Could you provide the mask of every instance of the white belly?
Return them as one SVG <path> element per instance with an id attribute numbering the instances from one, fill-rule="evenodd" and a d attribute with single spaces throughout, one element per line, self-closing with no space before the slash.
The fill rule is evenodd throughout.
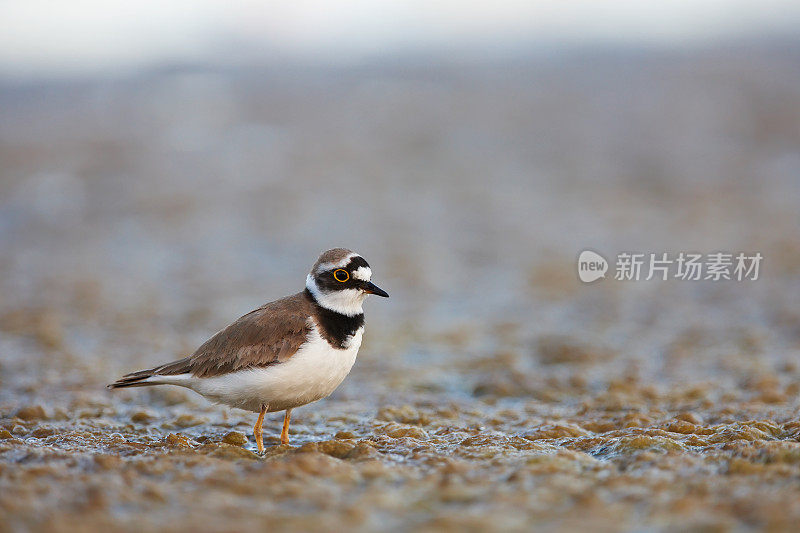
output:
<path id="1" fill-rule="evenodd" d="M 316 326 L 309 335 L 308 340 L 294 355 L 285 362 L 264 367 L 248 369 L 221 376 L 206 378 L 175 376 L 172 384 L 185 386 L 194 390 L 210 400 L 250 411 L 259 412 L 262 404 L 268 405 L 268 412 L 280 411 L 313 402 L 328 396 L 338 387 L 350 371 L 355 361 L 362 340 L 363 326 L 352 336 L 345 350 L 333 348 L 319 333 Z"/>

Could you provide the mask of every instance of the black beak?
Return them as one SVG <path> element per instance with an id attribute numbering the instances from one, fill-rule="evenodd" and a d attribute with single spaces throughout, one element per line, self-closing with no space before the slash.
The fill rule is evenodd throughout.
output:
<path id="1" fill-rule="evenodd" d="M 374 294 L 383 297 L 389 297 L 389 294 L 377 286 L 370 282 L 365 282 L 362 286 L 362 290 L 369 294 Z"/>

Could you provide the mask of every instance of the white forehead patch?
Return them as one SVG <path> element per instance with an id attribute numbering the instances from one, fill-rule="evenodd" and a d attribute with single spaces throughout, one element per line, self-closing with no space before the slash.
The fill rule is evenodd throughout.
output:
<path id="1" fill-rule="evenodd" d="M 363 281 L 370 281 L 372 273 L 371 269 L 368 267 L 361 266 L 352 273 L 354 278 Z"/>
<path id="2" fill-rule="evenodd" d="M 351 253 L 339 261 L 335 262 L 331 262 L 321 263 L 317 268 L 315 273 L 319 273 L 338 268 L 341 268 L 345 266 L 355 257 L 359 257 L 359 254 L 355 253 Z"/>

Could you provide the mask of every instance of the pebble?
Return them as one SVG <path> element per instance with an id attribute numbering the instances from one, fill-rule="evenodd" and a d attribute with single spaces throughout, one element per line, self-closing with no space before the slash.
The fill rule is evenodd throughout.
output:
<path id="1" fill-rule="evenodd" d="M 197 426 L 207 422 L 207 420 L 189 414 L 185 414 L 179 416 L 172 422 L 174 426 L 181 428 L 185 428 Z"/>
<path id="2" fill-rule="evenodd" d="M 131 421 L 135 423 L 147 424 L 155 418 L 154 414 L 144 411 L 138 411 L 131 416 Z"/>
<path id="3" fill-rule="evenodd" d="M 46 415 L 45 411 L 43 407 L 39 405 L 35 405 L 31 406 L 25 406 L 21 408 L 16 412 L 16 416 L 20 419 L 26 421 L 45 419 Z"/>
<path id="4" fill-rule="evenodd" d="M 33 431 L 31 435 L 36 438 L 44 438 L 52 435 L 56 433 L 55 429 L 51 427 L 39 427 Z"/>
<path id="5" fill-rule="evenodd" d="M 424 429 L 414 426 L 391 422 L 392 423 L 385 424 L 375 429 L 376 434 L 382 434 L 394 438 L 409 437 L 420 440 L 426 440 L 430 437 Z"/>
<path id="6" fill-rule="evenodd" d="M 244 446 L 247 442 L 247 437 L 243 433 L 235 431 L 231 431 L 223 435 L 222 442 L 233 445 L 238 446 Z"/>
<path id="7" fill-rule="evenodd" d="M 168 435 L 165 439 L 166 444 L 173 447 L 191 447 L 191 444 L 187 436 L 180 434 L 173 433 Z"/>

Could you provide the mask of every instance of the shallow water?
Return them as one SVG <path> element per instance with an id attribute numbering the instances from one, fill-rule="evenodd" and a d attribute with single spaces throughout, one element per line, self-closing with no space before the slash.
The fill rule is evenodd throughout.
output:
<path id="1" fill-rule="evenodd" d="M 0 513 L 0 530 L 227 530 L 266 526 L 274 529 L 515 530 L 792 530 L 800 518 L 800 275 L 800 180 L 800 61 L 785 50 L 754 50 L 747 54 L 719 51 L 686 56 L 574 57 L 491 66 L 404 65 L 336 71 L 267 68 L 253 72 L 175 71 L 123 80 L 0 87 Z M 232 319 L 267 301 L 297 290 L 318 251 L 340 244 L 358 250 L 372 263 L 376 281 L 392 298 L 367 301 L 367 333 L 354 371 L 330 399 L 294 410 L 289 445 L 279 445 L 280 413 L 267 417 L 264 458 L 254 454 L 253 414 L 212 405 L 190 392 L 172 388 L 107 391 L 103 386 L 129 371 L 180 358 Z M 600 282 L 584 286 L 575 277 L 575 257 L 585 247 L 612 256 L 621 251 L 760 251 L 766 259 L 757 282 Z"/>

